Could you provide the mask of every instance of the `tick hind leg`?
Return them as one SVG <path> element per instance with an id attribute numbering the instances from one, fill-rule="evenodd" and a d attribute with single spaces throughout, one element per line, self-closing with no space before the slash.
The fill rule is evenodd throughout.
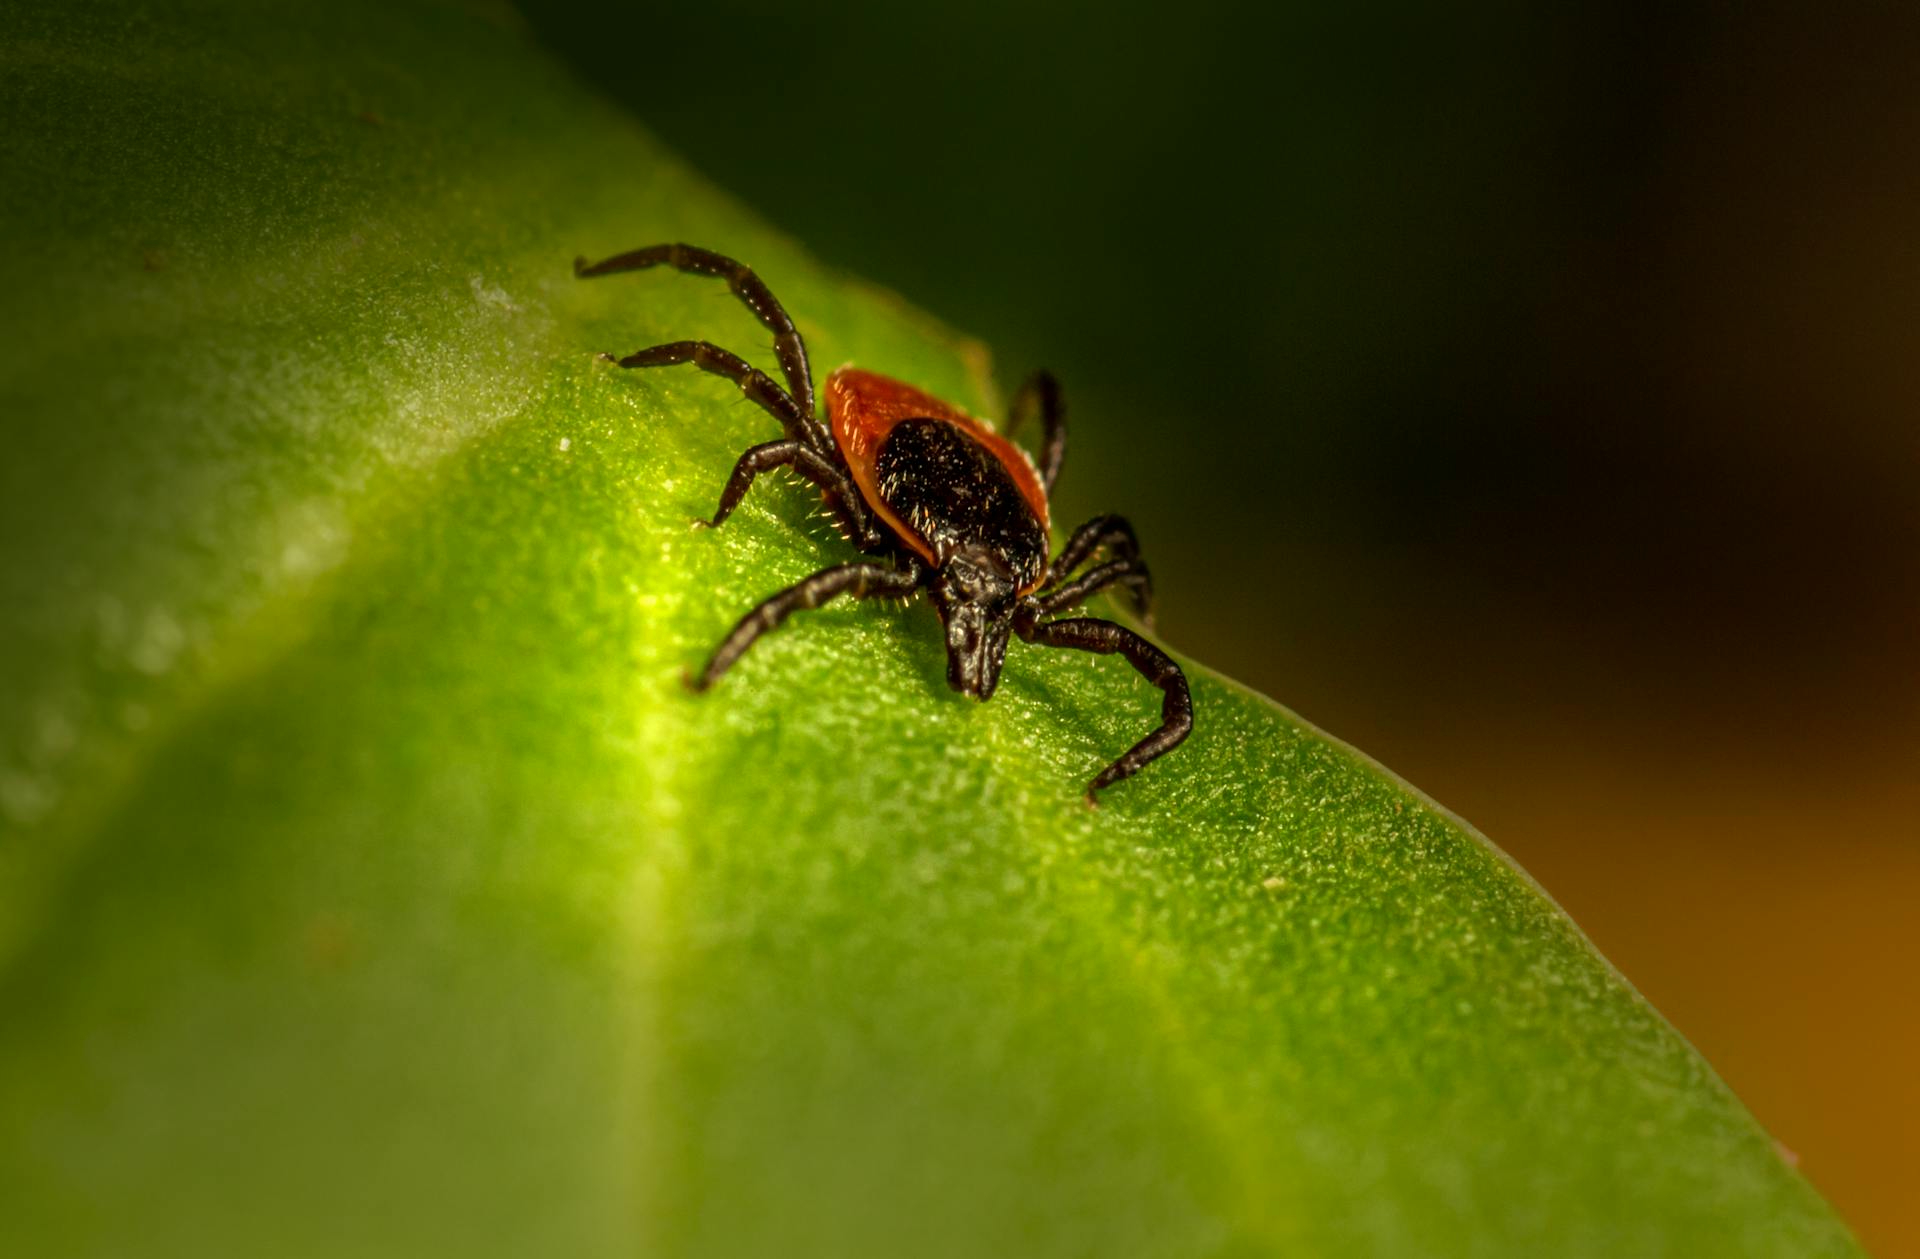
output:
<path id="1" fill-rule="evenodd" d="M 804 342 L 794 324 L 770 289 L 748 266 L 722 254 L 681 243 L 664 243 L 641 248 L 590 264 L 583 256 L 574 260 L 575 276 L 588 278 L 667 265 L 686 273 L 724 278 L 732 292 L 774 336 L 774 348 L 793 400 L 809 418 L 815 413 L 814 389 Z"/>
<path id="2" fill-rule="evenodd" d="M 740 619 L 699 673 L 687 680 L 691 690 L 704 691 L 723 675 L 763 634 L 777 627 L 795 611 L 816 608 L 845 593 L 857 597 L 904 597 L 918 589 L 927 571 L 917 560 L 908 559 L 898 569 L 869 562 L 853 562 L 824 569 L 766 599 Z"/>
<path id="3" fill-rule="evenodd" d="M 731 352 L 706 341 L 679 341 L 649 347 L 617 359 L 607 356 L 623 368 L 641 368 L 691 363 L 704 371 L 734 382 L 749 400 L 760 406 L 780 422 L 790 438 L 802 442 L 823 454 L 831 452 L 831 442 L 820 422 L 766 374 Z"/>
<path id="4" fill-rule="evenodd" d="M 820 455 L 804 442 L 791 440 L 765 443 L 751 448 L 739 458 L 721 495 L 717 510 L 704 524 L 716 528 L 728 518 L 758 475 L 774 467 L 787 466 L 822 490 L 827 505 L 849 538 L 865 551 L 874 552 L 885 546 L 885 536 L 873 523 L 862 498 L 846 473 L 836 464 Z"/>
<path id="5" fill-rule="evenodd" d="M 1064 400 L 1057 379 L 1045 369 L 1034 372 L 1018 390 L 1010 407 L 1006 431 L 1009 437 L 1029 419 L 1037 416 L 1042 423 L 1042 441 L 1039 468 L 1046 490 L 1051 494 L 1064 459 L 1066 436 Z"/>
<path id="6" fill-rule="evenodd" d="M 1132 775 L 1185 740 L 1193 727 L 1193 710 L 1188 683 L 1182 670 L 1169 656 L 1142 637 L 1114 623 L 1091 618 L 1078 618 L 1054 621 L 1016 623 L 1022 639 L 1039 645 L 1077 649 L 1103 655 L 1122 653 L 1133 667 L 1163 692 L 1162 724 L 1102 771 L 1089 785 L 1085 794 L 1089 804 L 1097 804 L 1097 792 Z"/>

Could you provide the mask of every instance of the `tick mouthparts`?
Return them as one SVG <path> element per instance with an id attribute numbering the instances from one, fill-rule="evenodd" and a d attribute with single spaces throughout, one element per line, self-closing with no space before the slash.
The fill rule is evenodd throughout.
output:
<path id="1" fill-rule="evenodd" d="M 1004 661 L 1006 638 L 1005 632 L 996 634 L 986 619 L 968 611 L 955 612 L 949 621 L 947 638 L 948 656 L 947 677 L 951 688 L 979 700 L 989 699 L 995 692 Z"/>

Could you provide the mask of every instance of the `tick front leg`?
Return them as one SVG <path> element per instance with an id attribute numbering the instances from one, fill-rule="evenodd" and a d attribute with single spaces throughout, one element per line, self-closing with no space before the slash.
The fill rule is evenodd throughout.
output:
<path id="1" fill-rule="evenodd" d="M 802 441 L 790 440 L 765 443 L 748 449 L 737 462 L 724 489 L 713 517 L 705 524 L 716 528 L 731 514 L 758 475 L 774 467 L 787 466 L 821 489 L 829 507 L 850 538 L 861 548 L 872 552 L 883 545 L 883 535 L 875 528 L 859 494 L 846 473 Z"/>
<path id="2" fill-rule="evenodd" d="M 705 341 L 681 341 L 652 346 L 615 360 L 623 369 L 678 365 L 691 362 L 703 371 L 727 379 L 738 386 L 746 397 L 774 416 L 783 426 L 791 438 L 802 441 L 824 454 L 832 449 L 826 431 L 816 418 L 766 374 L 731 352 Z"/>
<path id="3" fill-rule="evenodd" d="M 1074 531 L 1051 564 L 1044 585 L 1055 586 L 1095 553 L 1103 548 L 1116 558 L 1137 557 L 1141 549 L 1130 522 L 1120 515 L 1102 515 L 1089 520 Z"/>
<path id="4" fill-rule="evenodd" d="M 1010 437 L 1028 419 L 1037 415 L 1042 424 L 1042 443 L 1039 467 L 1046 490 L 1051 494 L 1063 462 L 1066 437 L 1065 406 L 1058 380 L 1049 372 L 1043 369 L 1034 372 L 1022 385 L 1011 404 L 1006 432 Z"/>
<path id="5" fill-rule="evenodd" d="M 905 597 L 918 588 L 927 570 L 917 561 L 909 561 L 898 569 L 868 562 L 854 562 L 823 569 L 763 601 L 741 619 L 716 650 L 701 672 L 687 681 L 691 689 L 704 692 L 740 658 L 761 635 L 777 627 L 795 611 L 816 608 L 845 593 L 857 597 Z"/>
<path id="6" fill-rule="evenodd" d="M 1106 585 L 1116 581 L 1126 583 L 1134 610 L 1151 626 L 1152 586 L 1145 564 L 1140 560 L 1138 540 L 1128 520 L 1116 514 L 1096 517 L 1077 528 L 1050 565 L 1038 597 L 1047 613 L 1066 610 Z M 1094 572 L 1110 574 L 1091 586 L 1086 585 L 1093 574 L 1062 586 L 1074 569 L 1104 549 L 1113 561 Z M 1113 569 L 1112 563 L 1132 564 L 1131 568 Z M 1064 597 L 1069 590 L 1080 590 L 1076 595 Z"/>
<path id="7" fill-rule="evenodd" d="M 1162 724 L 1106 768 L 1088 786 L 1085 797 L 1090 805 L 1097 804 L 1097 792 L 1130 776 L 1183 742 L 1193 729 L 1193 709 L 1187 680 L 1178 665 L 1166 654 L 1139 635 L 1116 624 L 1090 617 L 1037 623 L 1017 622 L 1016 627 L 1024 640 L 1042 645 L 1078 649 L 1102 655 L 1122 653 L 1137 671 L 1164 692 Z"/>
<path id="8" fill-rule="evenodd" d="M 1030 601 L 1040 615 L 1049 616 L 1069 610 L 1111 586 L 1121 585 L 1126 588 L 1129 602 L 1147 625 L 1152 628 L 1152 585 L 1150 573 L 1143 559 L 1136 555 L 1110 561 L 1057 588 L 1035 594 Z"/>

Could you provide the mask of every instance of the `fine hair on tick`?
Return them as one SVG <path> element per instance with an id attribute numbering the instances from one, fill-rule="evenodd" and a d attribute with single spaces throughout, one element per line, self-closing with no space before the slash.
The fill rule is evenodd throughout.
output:
<path id="1" fill-rule="evenodd" d="M 1086 801 L 1180 745 L 1193 729 L 1193 708 L 1186 676 L 1172 658 L 1132 629 L 1100 618 L 1061 616 L 1098 593 L 1117 587 L 1150 628 L 1152 582 L 1131 525 L 1119 515 L 1100 515 L 1075 529 L 1058 553 L 1050 556 L 1049 499 L 1065 453 L 1065 410 L 1059 385 L 1047 371 L 1034 372 L 1014 397 L 1005 434 L 905 382 L 846 365 L 824 381 L 827 422 L 821 421 L 805 341 L 769 287 L 747 266 L 721 254 L 687 244 L 657 244 L 591 263 L 576 258 L 575 275 L 585 278 L 663 266 L 723 280 L 772 335 L 784 386 L 730 351 L 704 341 L 672 341 L 612 359 L 625 369 L 690 364 L 728 380 L 781 424 L 786 438 L 750 447 L 737 461 L 707 526 L 724 523 L 760 473 L 786 466 L 819 488 L 831 518 L 867 559 L 832 565 L 771 596 L 743 616 L 688 685 L 703 692 L 733 666 L 756 640 L 798 610 L 816 608 L 837 597 L 907 599 L 925 590 L 946 628 L 947 680 L 952 689 L 984 702 L 996 691 L 1009 639 L 1122 657 L 1163 694 L 1161 724 L 1101 771 L 1086 787 Z M 1008 438 L 1032 418 L 1042 427 L 1038 463 Z"/>

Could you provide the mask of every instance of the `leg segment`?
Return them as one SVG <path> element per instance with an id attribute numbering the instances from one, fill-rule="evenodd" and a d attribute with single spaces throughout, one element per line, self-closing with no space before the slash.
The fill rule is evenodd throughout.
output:
<path id="1" fill-rule="evenodd" d="M 1015 396 L 1010 409 L 1006 432 L 1010 437 L 1029 418 L 1037 414 L 1042 423 L 1042 446 L 1039 467 L 1046 490 L 1051 493 L 1063 462 L 1066 437 L 1064 401 L 1056 378 L 1043 369 L 1035 372 L 1025 381 Z"/>
<path id="2" fill-rule="evenodd" d="M 1152 623 L 1151 611 L 1152 591 L 1151 577 L 1145 562 L 1136 555 L 1110 561 L 1061 586 L 1032 597 L 1032 603 L 1040 615 L 1049 616 L 1071 609 L 1096 594 L 1116 584 L 1126 587 L 1130 604 L 1151 629 Z"/>
<path id="3" fill-rule="evenodd" d="M 1141 768 L 1179 745 L 1191 733 L 1193 712 L 1187 680 L 1176 663 L 1146 639 L 1114 623 L 1090 618 L 1079 618 L 1038 623 L 1016 622 L 1016 628 L 1024 640 L 1042 645 L 1078 649 L 1100 654 L 1123 654 L 1136 670 L 1164 692 L 1162 724 L 1106 768 L 1089 785 L 1085 796 L 1090 804 L 1097 804 L 1097 792 L 1138 772 Z"/>
<path id="4" fill-rule="evenodd" d="M 650 347 L 616 360 L 622 368 L 634 368 L 677 365 L 691 362 L 702 370 L 729 380 L 739 386 L 745 396 L 778 419 L 790 436 L 822 452 L 832 448 L 824 428 L 810 412 L 802 410 L 790 395 L 764 373 L 733 353 L 705 341 L 680 341 Z"/>
<path id="5" fill-rule="evenodd" d="M 778 626 L 796 610 L 816 608 L 842 594 L 864 597 L 905 597 L 918 588 L 927 570 L 915 559 L 898 568 L 867 562 L 854 562 L 826 568 L 763 601 L 737 623 L 698 675 L 687 680 L 691 690 L 704 691 L 723 675 L 761 635 Z"/>
<path id="6" fill-rule="evenodd" d="M 751 448 L 740 457 L 722 493 L 718 507 L 706 525 L 717 528 L 730 515 L 758 475 L 774 467 L 788 466 L 822 490 L 829 508 L 848 535 L 862 549 L 873 551 L 885 541 L 873 524 L 861 496 L 844 471 L 802 441 L 788 440 L 765 443 Z"/>
<path id="7" fill-rule="evenodd" d="M 814 390 L 804 343 L 789 316 L 764 282 L 751 269 L 736 260 L 702 248 L 677 243 L 652 245 L 589 264 L 585 258 L 575 259 L 575 276 L 586 278 L 667 265 L 687 273 L 725 278 L 732 292 L 751 310 L 757 319 L 775 335 L 774 347 L 792 396 L 807 417 L 815 415 Z"/>
<path id="8" fill-rule="evenodd" d="M 1104 548 L 1116 559 L 1138 558 L 1140 547 L 1129 521 L 1119 515 L 1101 515 L 1090 520 L 1076 529 L 1051 564 L 1043 588 L 1055 586 L 1095 553 Z"/>

